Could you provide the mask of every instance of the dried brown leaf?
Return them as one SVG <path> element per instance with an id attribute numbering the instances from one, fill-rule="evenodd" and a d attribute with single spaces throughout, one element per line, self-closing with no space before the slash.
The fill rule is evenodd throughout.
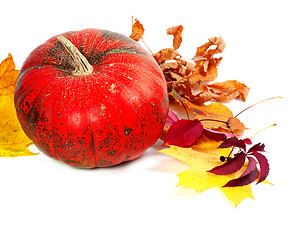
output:
<path id="1" fill-rule="evenodd" d="M 152 55 L 159 65 L 165 62 L 166 61 L 170 60 L 174 60 L 181 57 L 179 53 L 175 50 L 172 48 L 165 48 L 156 53 Z"/>
<path id="2" fill-rule="evenodd" d="M 198 85 L 198 88 L 199 92 L 195 94 L 192 88 L 190 92 L 185 92 L 184 97 L 192 103 L 200 105 L 208 101 L 213 100 L 219 102 L 226 102 L 230 101 L 234 99 L 240 99 L 243 101 L 245 101 L 250 89 L 244 84 L 239 82 L 235 80 L 228 80 L 228 81 L 216 83 L 208 85 Z"/>
<path id="3" fill-rule="evenodd" d="M 194 71 L 186 78 L 189 78 L 192 83 L 194 83 L 206 81 L 214 81 L 217 77 L 218 76 L 217 65 L 213 64 L 212 64 L 208 61 L 202 61 L 202 62 L 197 65 L 196 64 Z"/>
<path id="4" fill-rule="evenodd" d="M 226 45 L 222 37 L 213 37 L 207 40 L 210 40 L 206 43 L 197 48 L 196 54 L 195 55 L 193 59 L 196 61 L 196 60 L 204 58 L 206 59 L 210 59 L 214 54 L 222 53 L 224 50 L 226 46 Z M 213 45 L 217 46 L 213 49 L 210 49 L 211 46 L 215 46 Z"/>
<path id="5" fill-rule="evenodd" d="M 240 99 L 243 101 L 245 101 L 250 89 L 250 88 L 246 86 L 246 85 L 235 80 L 228 80 L 224 82 L 220 82 L 209 85 L 209 87 L 215 91 L 220 96 L 218 99 L 214 99 L 221 102 L 227 102 L 235 98 Z"/>
<path id="6" fill-rule="evenodd" d="M 167 82 L 170 102 L 175 101 L 171 93 L 173 89 L 181 96 L 185 98 L 192 103 L 200 105 L 208 101 L 227 102 L 233 99 L 240 99 L 245 102 L 249 89 L 246 85 L 235 80 L 231 80 L 219 83 L 207 84 L 207 82 L 212 82 L 218 77 L 218 70 L 217 68 L 223 57 L 215 57 L 215 55 L 223 52 L 226 46 L 226 45 L 222 37 L 213 37 L 208 39 L 208 42 L 198 47 L 195 55 L 193 59 L 194 63 L 182 59 L 180 54 L 176 50 L 180 45 L 182 40 L 181 36 L 183 28 L 181 25 L 167 29 L 167 35 L 174 35 L 173 48 L 166 48 L 161 50 L 155 54 L 153 56 L 162 69 Z"/>
<path id="7" fill-rule="evenodd" d="M 167 29 L 166 31 L 167 35 L 172 35 L 174 36 L 173 41 L 173 46 L 174 50 L 177 50 L 180 46 L 182 42 L 182 36 L 183 26 L 181 25 L 177 26 L 175 26 Z"/>
<path id="8" fill-rule="evenodd" d="M 130 36 L 130 38 L 136 41 L 139 41 L 142 37 L 144 33 L 144 29 L 143 25 L 138 21 L 140 20 L 135 19 L 135 23 L 132 26 L 132 32 Z"/>

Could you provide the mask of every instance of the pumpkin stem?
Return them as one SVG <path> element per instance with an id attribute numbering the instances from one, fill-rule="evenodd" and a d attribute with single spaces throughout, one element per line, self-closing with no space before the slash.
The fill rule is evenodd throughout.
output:
<path id="1" fill-rule="evenodd" d="M 68 39 L 63 36 L 58 36 L 57 38 L 58 40 L 65 48 L 71 56 L 73 60 L 75 65 L 75 69 L 72 73 L 76 76 L 82 76 L 91 74 L 93 72 L 93 68 L 88 61 L 81 53 Z"/>

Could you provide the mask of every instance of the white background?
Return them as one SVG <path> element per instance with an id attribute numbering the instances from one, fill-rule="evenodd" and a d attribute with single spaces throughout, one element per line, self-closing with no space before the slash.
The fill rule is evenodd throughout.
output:
<path id="1" fill-rule="evenodd" d="M 19 70 L 24 60 L 33 49 L 54 35 L 68 31 L 89 28 L 100 28 L 119 32 L 129 36 L 131 32 L 131 15 L 140 20 L 146 29 L 144 39 L 153 52 L 171 46 L 173 37 L 164 35 L 166 28 L 180 24 L 184 26 L 183 43 L 179 51 L 185 58 L 193 58 L 197 46 L 207 41 L 209 37 L 222 36 L 227 44 L 219 70 L 217 81 L 235 79 L 252 87 L 246 103 L 235 101 L 227 105 L 236 113 L 254 103 L 266 98 L 281 95 L 284 100 L 275 100 L 261 104 L 241 115 L 241 120 L 251 129 L 244 135 L 250 137 L 255 132 L 268 125 L 278 123 L 277 127 L 271 128 L 259 134 L 254 140 L 265 142 L 271 169 L 268 178 L 275 186 L 261 184 L 252 186 L 255 200 L 246 199 L 235 209 L 214 189 L 197 195 L 191 190 L 176 188 L 178 180 L 177 175 L 189 166 L 156 151 L 162 146 L 160 141 L 138 160 L 112 168 L 90 170 L 76 169 L 40 154 L 32 157 L 8 158 L 0 158 L 0 239 L 6 240 L 27 239 L 35 240 L 48 239 L 84 239 L 88 240 L 103 239 L 270 239 L 300 239 L 299 226 L 299 128 L 299 25 L 300 21 L 298 1 L 267 1 L 263 0 L 241 1 L 154 1 L 61 1 L 52 0 L 47 2 L 26 0 L 28 1 L 5 1 L 1 3 L 0 24 L 0 60 L 4 59 L 11 52 Z"/>

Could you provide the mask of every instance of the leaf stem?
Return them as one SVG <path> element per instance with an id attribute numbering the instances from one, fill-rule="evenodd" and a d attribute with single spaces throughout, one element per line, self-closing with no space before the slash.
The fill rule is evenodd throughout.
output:
<path id="1" fill-rule="evenodd" d="M 271 98 L 265 99 L 250 106 L 246 108 L 234 116 L 234 118 L 235 118 L 245 111 L 256 105 L 257 105 L 263 102 L 277 98 L 281 98 L 282 100 L 282 97 L 280 96 L 275 96 L 277 97 L 273 97 Z"/>
<path id="2" fill-rule="evenodd" d="M 143 43 L 152 55 L 153 55 L 153 53 L 146 43 L 145 42 L 142 36 L 141 39 Z"/>
<path id="3" fill-rule="evenodd" d="M 187 110 L 184 103 L 180 100 L 185 110 L 188 120 L 190 120 L 188 111 Z"/>
<path id="4" fill-rule="evenodd" d="M 234 134 L 231 128 L 230 123 L 230 119 L 232 118 L 229 118 L 228 121 L 225 121 L 213 119 L 202 119 L 198 120 L 201 122 L 202 121 L 211 121 L 218 122 L 226 124 L 226 125 L 231 132 L 233 134 Z"/>
<path id="5" fill-rule="evenodd" d="M 276 123 L 271 125 L 270 125 L 260 130 L 253 135 L 250 139 L 251 139 L 259 133 L 266 129 L 277 125 Z"/>

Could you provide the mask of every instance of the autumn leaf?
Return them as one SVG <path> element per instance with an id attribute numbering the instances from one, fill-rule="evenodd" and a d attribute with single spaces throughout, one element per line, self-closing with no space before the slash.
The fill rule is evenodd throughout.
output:
<path id="1" fill-rule="evenodd" d="M 172 123 L 179 120 L 178 116 L 175 114 L 175 112 L 170 109 L 168 115 L 165 125 L 166 126 L 168 127 L 172 125 Z"/>
<path id="2" fill-rule="evenodd" d="M 182 41 L 181 33 L 184 28 L 180 25 L 167 29 L 167 35 L 174 35 L 173 44 L 173 48 L 165 48 L 152 55 L 160 66 L 162 71 L 164 74 L 168 87 L 168 92 L 171 93 L 174 90 L 191 102 L 200 105 L 208 101 L 213 100 L 220 102 L 228 102 L 234 99 L 240 99 L 244 102 L 249 92 L 249 88 L 246 85 L 235 80 L 229 80 L 222 82 L 210 84 L 206 82 L 212 82 L 217 78 L 218 74 L 217 66 L 221 63 L 222 57 L 215 57 L 215 54 L 219 54 L 223 52 L 226 45 L 224 41 L 221 37 L 216 37 L 210 38 L 208 42 L 198 47 L 195 55 L 191 62 L 183 59 L 181 55 L 176 51 L 179 47 Z M 170 103 L 174 100 L 170 94 Z"/>
<path id="3" fill-rule="evenodd" d="M 235 136 L 233 136 L 233 137 L 225 139 L 222 143 L 218 148 L 228 148 L 234 146 L 240 148 L 242 148 L 245 152 L 246 148 L 246 144 L 252 144 L 252 141 L 249 139 L 248 138 L 244 139 L 239 139 Z"/>
<path id="4" fill-rule="evenodd" d="M 242 140 L 235 137 L 233 137 L 225 140 L 218 148 L 220 149 L 224 148 L 233 147 L 231 152 L 236 148 L 238 148 L 238 153 L 234 157 L 229 159 L 224 165 L 217 166 L 207 172 L 213 173 L 217 175 L 227 175 L 236 172 L 241 169 L 247 158 L 248 162 L 248 165 L 245 171 L 237 178 L 230 181 L 222 187 L 230 187 L 241 186 L 252 183 L 259 176 L 257 183 L 259 183 L 265 180 L 269 172 L 269 164 L 267 158 L 260 152 L 264 152 L 264 144 L 259 143 L 253 146 L 246 152 L 246 144 L 252 144 L 251 139 L 246 139 Z M 257 162 L 260 166 L 260 171 L 256 168 Z M 223 155 L 221 159 L 226 159 Z"/>
<path id="5" fill-rule="evenodd" d="M 214 54 L 222 53 L 224 50 L 226 46 L 226 45 L 222 37 L 211 37 L 213 38 L 209 38 L 207 43 L 204 44 L 197 48 L 196 55 L 195 53 L 194 59 L 197 60 L 204 59 L 202 58 L 208 59 L 212 58 Z M 211 46 L 215 46 L 214 45 L 217 47 L 214 49 L 210 49 Z"/>
<path id="6" fill-rule="evenodd" d="M 227 80 L 227 81 L 215 83 L 208 85 L 198 85 L 198 93 L 194 93 L 194 90 L 192 89 L 188 92 L 184 91 L 183 97 L 185 95 L 187 99 L 195 104 L 201 105 L 202 104 L 208 101 L 213 100 L 217 101 L 218 102 L 228 102 L 234 99 L 240 99 L 243 101 L 245 101 L 250 89 L 244 84 L 239 82 L 235 80 Z"/>
<path id="7" fill-rule="evenodd" d="M 161 50 L 154 54 L 153 55 L 154 58 L 158 64 L 162 66 L 161 64 L 165 63 L 167 61 L 171 60 L 175 60 L 181 57 L 179 53 L 175 50 L 172 48 L 164 48 L 166 49 L 161 49 Z"/>
<path id="8" fill-rule="evenodd" d="M 164 140 L 164 145 L 173 145 L 183 147 L 188 147 L 195 143 L 197 139 L 203 135 L 208 138 L 212 140 L 219 141 L 224 141 L 225 143 L 227 137 L 233 138 L 234 136 L 233 134 L 220 132 L 209 129 L 203 127 L 202 123 L 197 119 L 192 120 L 188 119 L 179 119 L 175 112 L 171 110 L 169 112 L 166 123 L 164 129 L 165 133 L 162 139 Z M 189 116 L 187 112 L 185 113 Z M 219 146 L 220 148 L 223 146 Z"/>
<path id="9" fill-rule="evenodd" d="M 240 170 L 243 166 L 245 162 L 246 158 L 246 156 L 244 152 L 239 152 L 241 153 L 236 154 L 236 156 L 228 161 L 224 164 L 216 167 L 208 171 L 209 172 L 218 175 L 228 175 L 236 172 Z"/>
<path id="10" fill-rule="evenodd" d="M 195 143 L 196 140 L 202 135 L 203 131 L 203 126 L 200 122 L 200 121 L 196 119 L 194 120 L 190 120 L 183 119 L 173 122 L 173 123 L 165 135 L 164 140 L 164 145 L 168 144 L 169 145 L 174 145 L 184 147 L 188 147 Z"/>
<path id="11" fill-rule="evenodd" d="M 230 181 L 239 177 L 244 171 L 248 167 L 244 166 L 238 171 L 228 175 L 218 175 L 208 172 L 211 169 L 222 164 L 220 160 L 221 155 L 230 155 L 230 149 L 217 148 L 220 142 L 211 140 L 205 137 L 203 137 L 197 141 L 198 142 L 189 148 L 185 148 L 174 146 L 170 146 L 169 148 L 161 150 L 160 152 L 164 153 L 190 165 L 188 169 L 178 174 L 179 179 L 178 186 L 189 187 L 193 188 L 199 193 L 212 188 L 219 188 L 230 201 L 236 206 L 247 198 L 253 198 L 254 200 L 250 184 L 239 187 L 222 187 Z"/>
<path id="12" fill-rule="evenodd" d="M 173 90 L 173 95 L 178 102 L 182 103 L 189 108 L 193 110 L 196 115 L 196 118 L 199 119 L 205 128 L 211 129 L 223 132 L 231 132 L 228 126 L 228 122 L 231 129 L 234 134 L 239 135 L 245 130 L 248 129 L 244 125 L 239 119 L 234 117 L 232 111 L 227 107 L 221 103 L 217 102 L 218 103 L 211 103 L 207 105 L 199 105 L 192 103 L 185 98 L 180 96 Z"/>
<path id="13" fill-rule="evenodd" d="M 174 50 L 176 50 L 180 47 L 182 40 L 182 36 L 183 26 L 181 25 L 177 26 L 175 26 L 167 29 L 166 31 L 167 35 L 172 35 L 174 36 L 173 41 L 173 46 Z"/>
<path id="14" fill-rule="evenodd" d="M 143 37 L 144 33 L 144 29 L 143 25 L 138 21 L 140 20 L 135 19 L 135 21 L 132 25 L 132 32 L 130 36 L 130 38 L 136 41 L 138 41 Z"/>
<path id="15" fill-rule="evenodd" d="M 245 171 L 239 178 L 231 180 L 222 187 L 238 187 L 247 185 L 255 181 L 259 175 L 259 173 L 256 167 L 256 162 L 254 162 L 255 164 L 255 168 L 254 165 L 250 165 L 250 163 L 249 161 L 247 169 L 252 167 L 254 168 L 250 171 L 249 172 L 246 170 Z M 247 174 L 243 174 L 247 171 L 248 172 Z M 252 161 L 251 162 L 252 164 Z"/>
<path id="16" fill-rule="evenodd" d="M 253 198 L 250 184 L 255 181 L 258 183 L 265 182 L 269 171 L 268 159 L 263 155 L 264 145 L 259 143 L 253 146 L 247 151 L 247 145 L 252 145 L 252 141 L 248 138 L 240 139 L 238 138 L 246 128 L 237 117 L 241 112 L 234 116 L 230 109 L 221 103 L 237 99 L 245 101 L 250 89 L 244 84 L 235 80 L 211 83 L 218 77 L 218 67 L 222 60 L 219 54 L 223 52 L 226 46 L 225 41 L 220 37 L 213 37 L 197 48 L 195 55 L 192 59 L 184 59 L 177 50 L 181 46 L 183 26 L 179 25 L 167 29 L 167 35 L 173 35 L 173 48 L 165 48 L 152 55 L 160 67 L 167 82 L 170 107 L 175 106 L 185 110 L 188 119 L 179 119 L 174 111 L 170 110 L 161 138 L 169 148 L 160 151 L 189 164 L 190 168 L 179 174 L 179 181 L 178 186 L 193 187 L 198 193 L 217 186 L 225 195 L 236 206 L 246 198 Z M 216 101 L 209 104 L 204 104 L 209 101 Z M 188 117 L 194 113 L 194 117 Z"/>
<path id="17" fill-rule="evenodd" d="M 22 129 L 18 121 L 14 105 L 14 95 L 15 87 L 19 72 L 19 70 L 15 70 L 15 65 L 11 54 L 9 54 L 7 58 L 2 61 L 0 65 L 0 117 L 0 157 L 10 157 L 25 156 L 36 155 L 30 151 L 28 147 L 32 142 L 25 134 Z"/>

